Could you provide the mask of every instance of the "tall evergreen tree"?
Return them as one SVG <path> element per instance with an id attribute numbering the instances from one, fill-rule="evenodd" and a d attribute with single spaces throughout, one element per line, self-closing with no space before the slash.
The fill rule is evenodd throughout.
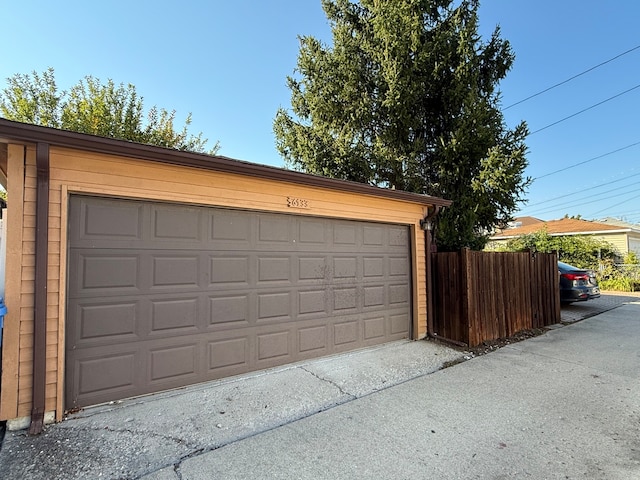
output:
<path id="1" fill-rule="evenodd" d="M 498 84 L 506 75 L 515 59 L 509 43 L 501 38 L 498 27 L 485 42 L 478 33 L 478 0 L 321 0 L 332 29 L 333 45 L 327 46 L 311 36 L 301 36 L 296 75 L 288 78 L 292 105 L 291 112 L 280 108 L 273 122 L 277 148 L 291 167 L 312 173 L 447 198 L 455 203 L 439 216 L 437 239 L 441 249 L 452 250 L 462 247 L 483 248 L 488 231 L 509 221 L 530 181 L 524 177 L 527 127 L 524 122 L 512 129 L 507 128 L 500 107 Z"/>

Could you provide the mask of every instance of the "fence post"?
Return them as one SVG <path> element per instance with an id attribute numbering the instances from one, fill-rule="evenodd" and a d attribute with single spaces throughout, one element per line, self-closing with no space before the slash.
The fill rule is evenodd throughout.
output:
<path id="1" fill-rule="evenodd" d="M 462 286 L 462 317 L 466 323 L 466 327 L 463 331 L 465 332 L 465 342 L 470 348 L 472 345 L 473 332 L 475 325 L 471 318 L 472 311 L 472 307 L 471 303 L 472 299 L 470 280 L 471 276 L 470 248 L 463 248 L 460 252 L 460 262 Z"/>

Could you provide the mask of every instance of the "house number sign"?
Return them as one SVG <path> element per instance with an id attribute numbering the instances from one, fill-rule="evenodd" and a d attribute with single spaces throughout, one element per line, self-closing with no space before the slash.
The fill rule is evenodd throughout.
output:
<path id="1" fill-rule="evenodd" d="M 287 207 L 301 208 L 305 209 L 310 208 L 310 204 L 308 200 L 292 197 L 287 197 Z"/>

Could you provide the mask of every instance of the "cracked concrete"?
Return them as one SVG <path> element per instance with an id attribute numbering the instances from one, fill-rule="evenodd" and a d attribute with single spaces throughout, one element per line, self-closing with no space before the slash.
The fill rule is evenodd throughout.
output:
<path id="1" fill-rule="evenodd" d="M 303 366 L 304 367 L 299 367 L 303 370 L 314 376 L 314 377 L 323 382 L 326 382 L 336 387 L 340 392 L 340 393 L 345 395 L 353 399 L 357 398 L 356 396 L 350 393 L 345 391 L 342 387 L 331 380 L 326 378 L 321 377 L 320 375 L 310 370 Z"/>
<path id="2" fill-rule="evenodd" d="M 182 479 L 181 470 L 183 463 L 221 448 L 379 391 L 438 370 L 444 364 L 460 357 L 464 353 L 436 343 L 424 341 L 413 342 L 403 341 L 372 348 L 228 379 L 90 408 L 68 416 L 63 422 L 45 427 L 44 433 L 37 437 L 28 437 L 25 431 L 7 432 L 0 454 L 0 469 L 7 478 L 28 478 L 34 480 L 84 478 L 120 478 L 153 480 Z"/>

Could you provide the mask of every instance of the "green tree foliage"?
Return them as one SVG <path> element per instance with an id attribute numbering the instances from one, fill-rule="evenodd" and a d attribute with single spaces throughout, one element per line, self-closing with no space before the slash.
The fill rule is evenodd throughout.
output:
<path id="1" fill-rule="evenodd" d="M 195 135 L 189 134 L 188 128 L 191 123 L 191 114 L 188 115 L 182 128 L 177 130 L 175 126 L 175 110 L 169 111 L 153 106 L 145 115 L 144 111 L 143 98 L 138 95 L 134 85 L 115 84 L 111 79 L 104 83 L 94 77 L 88 76 L 81 80 L 68 91 L 60 91 L 57 86 L 53 69 L 51 68 L 42 73 L 17 74 L 7 79 L 7 86 L 0 94 L 0 115 L 6 119 L 101 136 L 196 152 L 205 152 L 207 140 L 202 137 L 202 133 Z M 220 147 L 217 143 L 206 153 L 215 154 Z"/>
<path id="2" fill-rule="evenodd" d="M 535 251 L 545 253 L 556 252 L 560 261 L 582 268 L 590 268 L 598 270 L 601 265 L 612 264 L 620 259 L 620 254 L 614 246 L 608 242 L 589 236 L 578 235 L 550 236 L 545 228 L 536 232 L 520 236 L 509 240 L 503 250 L 510 251 Z"/>
<path id="3" fill-rule="evenodd" d="M 291 96 L 291 112 L 279 108 L 274 121 L 276 146 L 289 166 L 312 173 L 452 199 L 454 203 L 439 216 L 438 241 L 441 249 L 452 250 L 462 247 L 482 248 L 487 240 L 486 232 L 509 221 L 530 181 L 524 177 L 527 127 L 523 122 L 512 130 L 507 128 L 500 110 L 497 85 L 506 75 L 515 59 L 509 43 L 501 39 L 498 28 L 486 42 L 478 35 L 478 0 L 464 0 L 455 7 L 452 0 L 321 0 L 332 29 L 333 45 L 329 46 L 310 36 L 301 37 L 296 74 L 288 79 Z"/>

